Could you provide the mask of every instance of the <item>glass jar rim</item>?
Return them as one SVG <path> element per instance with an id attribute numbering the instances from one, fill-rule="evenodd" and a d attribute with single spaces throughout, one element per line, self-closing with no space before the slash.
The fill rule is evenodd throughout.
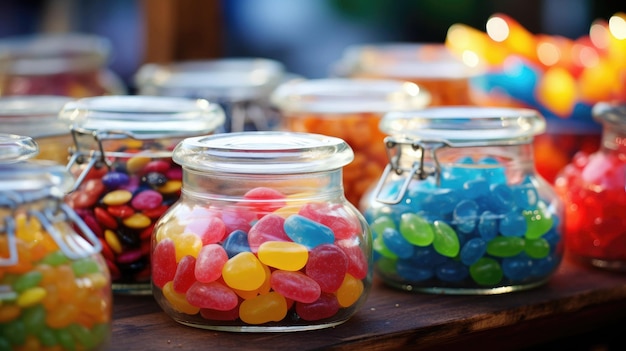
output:
<path id="1" fill-rule="evenodd" d="M 0 133 L 0 165 L 5 164 L 11 164 L 35 157 L 39 152 L 38 144 L 29 136 L 5 133 Z"/>
<path id="2" fill-rule="evenodd" d="M 295 79 L 284 83 L 278 86 L 271 96 L 271 102 L 281 110 L 285 112 L 347 113 L 383 113 L 391 111 L 421 109 L 430 104 L 431 100 L 431 94 L 427 89 L 415 83 L 397 80 L 383 79 L 321 78 L 319 79 Z"/>
<path id="3" fill-rule="evenodd" d="M 612 124 L 626 127 L 626 102 L 616 101 L 618 102 L 610 102 L 599 102 L 595 104 L 592 108 L 592 114 L 594 119 L 600 123 L 607 122 Z"/>
<path id="4" fill-rule="evenodd" d="M 546 128 L 546 120 L 537 110 L 522 108 L 463 106 L 450 106 L 448 107 L 430 107 L 420 110 L 405 112 L 391 112 L 384 115 L 379 124 L 380 131 L 388 135 L 399 136 L 426 141 L 444 141 L 452 146 L 493 145 L 529 143 L 535 135 L 543 133 Z"/>
<path id="5" fill-rule="evenodd" d="M 99 132 L 110 131 L 130 133 L 135 139 L 151 139 L 167 137 L 181 137 L 211 133 L 224 123 L 225 117 L 223 109 L 218 105 L 203 99 L 153 96 L 121 95 L 117 96 L 103 96 L 84 98 L 67 103 L 59 113 L 59 118 L 73 128 Z"/>
<path id="6" fill-rule="evenodd" d="M 307 133 L 275 131 L 246 131 L 248 132 L 225 133 L 184 139 L 175 147 L 172 159 L 186 169 L 201 171 L 224 173 L 251 174 L 295 174 L 328 171 L 338 169 L 353 161 L 354 155 L 353 151 L 345 141 L 339 138 L 317 134 Z"/>
<path id="7" fill-rule="evenodd" d="M 70 135 L 69 126 L 58 119 L 58 114 L 66 103 L 73 101 L 71 97 L 52 95 L 17 95 L 0 97 L 0 122 L 3 126 L 3 132 L 21 135 L 26 135 L 35 138 L 62 135 Z"/>

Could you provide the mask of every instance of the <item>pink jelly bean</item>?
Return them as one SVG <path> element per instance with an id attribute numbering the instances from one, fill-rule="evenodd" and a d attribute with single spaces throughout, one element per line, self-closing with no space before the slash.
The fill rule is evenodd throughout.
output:
<path id="1" fill-rule="evenodd" d="M 131 201 L 131 206 L 137 210 L 141 211 L 146 210 L 154 209 L 158 207 L 162 204 L 163 198 L 162 194 L 156 191 L 152 190 L 145 190 L 136 194 Z"/>
<path id="2" fill-rule="evenodd" d="M 285 219 L 278 215 L 270 214 L 263 217 L 250 228 L 248 235 L 248 240 L 251 251 L 255 254 L 258 250 L 258 247 L 263 243 L 267 241 L 291 241 L 284 229 Z"/>
<path id="3" fill-rule="evenodd" d="M 187 290 L 186 297 L 187 301 L 192 305 L 200 308 L 215 309 L 213 310 L 226 311 L 231 310 L 237 306 L 239 301 L 235 292 L 217 281 L 208 283 L 196 282 Z"/>
<path id="4" fill-rule="evenodd" d="M 284 201 L 286 197 L 281 191 L 266 187 L 258 187 L 250 190 L 244 194 L 243 198 L 249 202 L 245 202 L 250 206 L 253 207 L 255 211 L 263 215 L 273 212 L 285 206 L 286 202 Z"/>
<path id="5" fill-rule="evenodd" d="M 332 244 L 324 244 L 316 247 L 309 252 L 309 258 L 305 268 L 306 275 L 316 281 L 323 292 L 335 292 L 341 286 L 348 268 L 348 258 L 342 249 Z"/>
<path id="6" fill-rule="evenodd" d="M 143 252 L 139 249 L 135 249 L 133 250 L 123 251 L 122 253 L 117 256 L 116 260 L 117 262 L 122 264 L 126 264 L 134 262 L 138 260 L 143 256 Z"/>
<path id="7" fill-rule="evenodd" d="M 368 274 L 369 270 L 369 266 L 368 261 L 364 254 L 362 250 L 354 240 L 350 239 L 345 239 L 336 242 L 336 245 L 343 250 L 346 255 L 348 259 L 348 264 L 347 273 L 351 274 L 355 278 L 360 280 L 365 278 Z"/>
<path id="8" fill-rule="evenodd" d="M 304 320 L 311 321 L 321 320 L 322 319 L 331 317 L 337 313 L 340 307 L 336 297 L 334 294 L 326 293 L 322 293 L 319 299 L 311 303 L 305 303 L 297 302 L 295 305 L 295 309 L 298 316 Z"/>
<path id="9" fill-rule="evenodd" d="M 208 244 L 210 245 L 203 246 L 198 254 L 195 267 L 195 277 L 197 281 L 206 283 L 214 281 L 221 277 L 223 265 L 228 261 L 228 256 L 225 250 L 221 245 L 215 244 Z"/>
<path id="10" fill-rule="evenodd" d="M 174 243 L 171 239 L 167 238 L 158 243 L 154 249 L 151 260 L 152 270 L 152 279 L 155 286 L 162 288 L 167 282 L 172 281 L 175 275 L 177 267 L 175 247 Z"/>
<path id="11" fill-rule="evenodd" d="M 195 275 L 196 260 L 192 255 L 187 255 L 182 258 L 179 262 L 175 275 L 173 279 L 173 289 L 177 292 L 183 294 L 187 292 L 187 291 L 196 280 Z"/>
<path id="12" fill-rule="evenodd" d="M 84 210 L 79 213 L 77 210 L 77 212 L 85 223 L 92 231 L 95 235 L 99 237 L 103 237 L 103 231 L 96 218 L 91 212 L 91 211 Z"/>
<path id="13" fill-rule="evenodd" d="M 271 273 L 270 282 L 272 289 L 286 298 L 291 299 L 297 302 L 311 303 L 315 301 L 320 297 L 321 291 L 319 284 L 314 280 L 303 273 L 296 271 L 297 272 L 277 270 Z"/>
<path id="14" fill-rule="evenodd" d="M 201 317 L 208 320 L 227 321 L 233 321 L 239 319 L 239 306 L 237 306 L 230 310 L 225 311 L 221 311 L 212 309 L 201 309 L 200 312 Z"/>
<path id="15" fill-rule="evenodd" d="M 231 233 L 236 230 L 241 230 L 245 232 L 249 231 L 251 227 L 251 223 L 257 219 L 256 214 L 241 207 L 232 208 L 224 209 L 221 214 L 221 218 L 225 225 L 227 233 Z"/>
<path id="16" fill-rule="evenodd" d="M 350 215 L 341 204 L 315 203 L 307 203 L 300 209 L 299 214 L 329 227 L 335 235 L 335 239 L 347 239 L 360 233 L 360 226 L 355 217 Z"/>
<path id="17" fill-rule="evenodd" d="M 194 233 L 201 238 L 203 245 L 213 244 L 223 240 L 226 234 L 226 226 L 220 218 L 212 216 L 213 217 L 201 217 L 192 219 L 185 227 L 185 231 Z"/>
<path id="18" fill-rule="evenodd" d="M 172 168 L 165 172 L 165 176 L 170 180 L 182 180 L 182 169 L 180 168 Z"/>

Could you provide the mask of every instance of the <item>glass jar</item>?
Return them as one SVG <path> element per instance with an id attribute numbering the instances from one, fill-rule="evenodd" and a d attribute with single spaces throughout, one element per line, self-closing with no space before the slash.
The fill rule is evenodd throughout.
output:
<path id="1" fill-rule="evenodd" d="M 57 95 L 78 98 L 92 96 L 126 94 L 126 88 L 120 78 L 106 67 L 110 54 L 111 49 L 109 41 L 102 37 L 84 34 L 71 33 L 69 34 L 49 34 L 9 37 L 0 40 L 0 95 Z"/>
<path id="2" fill-rule="evenodd" d="M 65 105 L 58 117 L 70 125 L 75 142 L 67 167 L 77 179 L 72 191 L 66 198 L 68 203 L 90 227 L 102 242 L 104 256 L 111 272 L 114 293 L 133 294 L 150 294 L 150 238 L 155 221 L 177 200 L 180 194 L 182 169 L 171 160 L 172 151 L 178 142 L 186 137 L 210 134 L 224 122 L 224 115 L 221 107 L 208 101 L 169 97 L 125 96 L 107 96 L 80 99 Z"/>
<path id="3" fill-rule="evenodd" d="M 392 79 L 414 82 L 428 90 L 432 97 L 430 106 L 453 105 L 467 105 L 471 103 L 469 79 L 479 72 L 465 65 L 442 44 L 410 43 L 383 43 L 381 44 L 369 44 L 353 45 L 344 50 L 343 56 L 334 68 L 334 74 L 343 77 L 359 78 Z"/>
<path id="4" fill-rule="evenodd" d="M 278 129 L 280 125 L 279 115 L 269 104 L 269 97 L 272 91 L 281 83 L 289 78 L 282 63 L 270 59 L 254 58 L 224 58 L 208 60 L 179 62 L 167 64 L 144 64 L 137 73 L 136 80 L 139 95 L 171 96 L 195 98 L 202 98 L 220 104 L 226 113 L 226 121 L 224 125 L 224 132 L 237 132 L 255 130 L 261 131 Z"/>
<path id="5" fill-rule="evenodd" d="M 62 165 L 48 160 L 28 160 L 39 151 L 37 145 L 30 137 L 5 134 L 0 134 L 0 349 L 5 350 L 104 350 L 109 346 L 112 318 L 112 296 L 109 273 L 103 258 L 100 254 L 101 246 L 99 241 L 80 218 L 63 201 L 64 194 L 71 187 L 73 180 Z"/>
<path id="6" fill-rule="evenodd" d="M 72 98 L 60 96 L 5 96 L 0 98 L 0 125 L 2 125 L 2 132 L 32 137 L 39 146 L 39 153 L 35 158 L 50 160 L 64 165 L 68 162 L 69 154 L 68 150 L 72 146 L 73 142 L 68 125 L 58 120 L 58 113 L 66 103 L 71 102 Z"/>
<path id="7" fill-rule="evenodd" d="M 617 271 L 626 272 L 626 189 L 626 103 L 603 103 L 594 104 L 593 113 L 594 119 L 603 125 L 602 140 L 598 151 L 591 153 L 580 151 L 556 178 L 555 189 L 565 202 L 565 228 L 566 248 L 573 258 L 596 267 Z"/>
<path id="8" fill-rule="evenodd" d="M 355 160 L 345 168 L 343 181 L 347 199 L 356 206 L 369 186 L 379 178 L 387 162 L 383 140 L 385 136 L 379 129 L 378 125 L 383 114 L 392 111 L 401 111 L 419 109 L 427 106 L 430 101 L 430 93 L 414 83 L 391 80 L 334 78 L 326 79 L 294 80 L 280 85 L 274 92 L 271 99 L 282 115 L 285 130 L 295 132 L 305 132 L 333 136 L 345 140 L 355 152 Z"/>
<path id="9" fill-rule="evenodd" d="M 545 129 L 545 120 L 535 110 L 521 109 L 466 107 L 439 107 L 412 112 L 387 114 L 381 122 L 381 130 L 389 135 L 385 140 L 390 162 L 375 189 L 365 197 L 365 216 L 372 229 L 376 271 L 386 284 L 409 291 L 451 294 L 496 294 L 533 288 L 546 282 L 558 267 L 563 255 L 562 225 L 563 205 L 552 187 L 535 172 L 532 145 L 533 136 Z"/>
<path id="10" fill-rule="evenodd" d="M 174 150 L 173 159 L 183 167 L 183 183 L 181 199 L 160 219 L 154 230 L 152 245 L 153 289 L 155 298 L 164 311 L 179 323 L 205 329 L 245 332 L 276 332 L 317 329 L 335 326 L 348 320 L 362 305 L 370 290 L 373 272 L 371 262 L 371 233 L 362 215 L 345 199 L 341 182 L 342 168 L 353 159 L 353 152 L 343 140 L 314 134 L 268 131 L 220 134 L 185 139 Z"/>

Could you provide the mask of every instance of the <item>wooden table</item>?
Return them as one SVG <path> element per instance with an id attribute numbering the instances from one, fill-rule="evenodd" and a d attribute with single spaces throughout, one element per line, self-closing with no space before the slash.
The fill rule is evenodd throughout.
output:
<path id="1" fill-rule="evenodd" d="M 352 319 L 337 327 L 314 331 L 282 333 L 237 333 L 202 330 L 178 324 L 163 312 L 151 296 L 115 296 L 113 330 L 111 350 L 321 350 L 385 350 L 390 349 L 449 350 L 463 349 L 508 350 L 528 348 L 558 340 L 566 340 L 580 334 L 609 328 L 626 333 L 626 275 L 590 269 L 566 259 L 547 285 L 531 290 L 500 295 L 480 296 L 457 296 L 410 293 L 394 290 L 376 281 L 365 305 Z"/>

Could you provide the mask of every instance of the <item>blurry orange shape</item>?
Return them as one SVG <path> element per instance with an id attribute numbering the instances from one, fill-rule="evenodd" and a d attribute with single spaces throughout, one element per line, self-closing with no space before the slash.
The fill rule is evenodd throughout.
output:
<path id="1" fill-rule="evenodd" d="M 532 60 L 536 60 L 536 40 L 534 35 L 527 30 L 518 22 L 511 17 L 500 12 L 489 17 L 486 24 L 486 29 L 487 33 L 494 41 L 503 43 L 512 53 L 520 55 Z"/>
<path id="2" fill-rule="evenodd" d="M 538 61 L 546 66 L 560 66 L 572 71 L 574 64 L 573 52 L 574 42 L 570 39 L 562 36 L 552 35 L 537 35 L 537 49 L 536 47 Z"/>
<path id="3" fill-rule="evenodd" d="M 584 68 L 578 79 L 578 87 L 581 100 L 588 103 L 593 103 L 601 101 L 606 101 L 612 98 L 612 93 L 616 88 L 619 82 L 618 70 L 614 66 L 612 62 L 606 59 L 602 59 L 594 66 Z"/>
<path id="4" fill-rule="evenodd" d="M 602 19 L 597 19 L 591 24 L 589 32 L 589 37 L 592 44 L 597 48 L 602 51 L 608 50 L 611 33 L 610 35 L 608 22 Z"/>
<path id="5" fill-rule="evenodd" d="M 571 53 L 573 64 L 577 69 L 581 69 L 585 67 L 592 67 L 598 65 L 600 58 L 600 54 L 597 48 L 593 44 L 590 37 L 581 37 L 574 42 L 571 49 Z"/>
<path id="6" fill-rule="evenodd" d="M 565 69 L 561 67 L 553 67 L 548 69 L 540 79 L 537 89 L 537 100 L 556 115 L 560 117 L 567 118 L 571 115 L 577 98 L 576 87 L 576 82 L 572 75 Z"/>
<path id="7" fill-rule="evenodd" d="M 481 63 L 476 61 L 476 57 L 489 65 L 498 65 L 502 63 L 509 53 L 501 44 L 494 41 L 485 33 L 469 26 L 461 24 L 454 24 L 449 27 L 445 41 L 445 46 L 468 66 L 473 67 L 479 66 Z"/>

